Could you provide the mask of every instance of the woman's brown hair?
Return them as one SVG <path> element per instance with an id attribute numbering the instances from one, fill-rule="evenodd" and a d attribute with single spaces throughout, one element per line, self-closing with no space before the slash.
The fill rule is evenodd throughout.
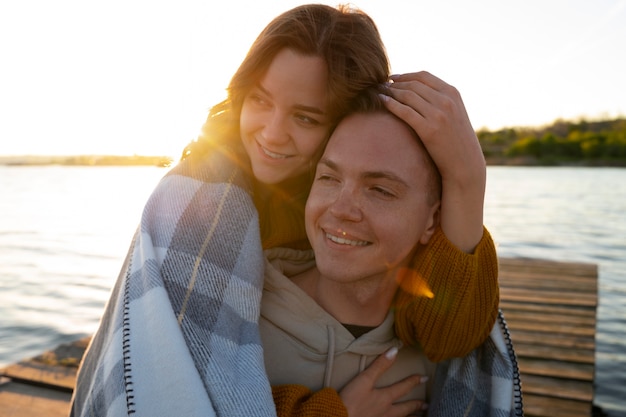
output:
<path id="1" fill-rule="evenodd" d="M 358 93 L 366 87 L 386 82 L 390 71 L 389 61 L 377 27 L 371 18 L 364 12 L 346 5 L 334 7 L 318 4 L 310 4 L 296 7 L 280 15 L 271 21 L 259 35 L 231 80 L 227 90 L 228 98 L 211 109 L 197 143 L 185 150 L 183 157 L 202 150 L 202 144 L 208 140 L 229 141 L 239 137 L 239 117 L 245 96 L 260 80 L 279 51 L 288 48 L 304 55 L 322 57 L 328 65 L 328 113 L 333 125 L 341 119 L 348 109 L 349 103 Z"/>

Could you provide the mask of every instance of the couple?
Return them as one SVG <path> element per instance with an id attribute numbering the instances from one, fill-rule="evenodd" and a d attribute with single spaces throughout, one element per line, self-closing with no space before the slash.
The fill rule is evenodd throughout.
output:
<path id="1" fill-rule="evenodd" d="M 258 327 L 261 293 L 265 269 L 263 248 L 288 247 L 295 250 L 307 248 L 304 209 L 311 181 L 317 187 L 317 177 L 313 173 L 330 133 L 354 106 L 360 91 L 389 81 L 389 67 L 379 34 L 369 16 L 354 10 L 307 4 L 286 12 L 270 23 L 256 41 L 228 87 L 229 99 L 212 108 L 200 139 L 184 153 L 187 158 L 165 176 L 148 201 L 140 225 L 101 322 L 82 363 L 72 404 L 72 415 L 274 415 L 295 396 L 327 415 L 346 415 L 354 406 L 376 396 L 363 394 L 362 382 L 371 379 L 365 371 L 344 387 L 333 385 L 312 395 L 290 380 L 288 387 L 266 375 Z M 457 91 L 427 73 L 398 76 L 388 90 L 385 106 L 408 123 L 423 141 L 442 178 L 441 208 L 427 244 L 411 257 L 408 271 L 393 296 L 395 332 L 418 357 L 421 348 L 428 359 L 437 362 L 430 400 L 430 415 L 454 415 L 461 410 L 480 416 L 484 407 L 498 406 L 497 399 L 508 398 L 506 416 L 516 412 L 510 379 L 515 378 L 515 366 L 509 360 L 499 325 L 493 326 L 497 313 L 497 261 L 490 236 L 482 225 L 485 169 L 480 148 Z M 493 387 L 497 380 L 476 372 L 497 363 L 505 366 L 498 375 L 509 383 Z M 346 227 L 332 235 L 339 244 L 367 238 Z M 346 323 L 370 336 L 380 324 L 370 316 L 365 323 Z M 390 365 L 384 355 L 368 369 L 377 374 Z M 394 387 L 414 387 L 420 379 L 414 376 Z M 416 396 L 400 403 L 419 409 Z M 415 211 L 409 219 L 394 219 L 410 229 Z M 393 287 L 386 287 L 381 306 L 388 302 Z M 359 249 L 370 249 L 366 242 L 359 242 Z M 405 348 L 397 354 L 401 363 Z M 393 400 L 401 395 L 394 389 Z M 322 406 L 334 401 L 328 410 Z"/>

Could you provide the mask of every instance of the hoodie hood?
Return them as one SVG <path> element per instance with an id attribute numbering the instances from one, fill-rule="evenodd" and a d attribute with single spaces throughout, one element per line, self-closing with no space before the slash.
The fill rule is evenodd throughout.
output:
<path id="1" fill-rule="evenodd" d="M 263 339 L 267 371 L 272 384 L 296 383 L 305 385 L 316 390 L 325 387 L 332 387 L 339 389 L 347 382 L 364 369 L 378 356 L 393 346 L 400 348 L 402 344 L 395 336 L 393 326 L 393 312 L 389 313 L 381 325 L 359 337 L 355 338 L 344 326 L 317 304 L 314 300 L 287 277 L 306 271 L 314 266 L 314 256 L 312 250 L 302 251 L 284 248 L 274 248 L 266 251 L 266 271 L 261 312 L 261 335 Z M 294 375 L 293 369 L 300 370 L 299 375 Z"/>

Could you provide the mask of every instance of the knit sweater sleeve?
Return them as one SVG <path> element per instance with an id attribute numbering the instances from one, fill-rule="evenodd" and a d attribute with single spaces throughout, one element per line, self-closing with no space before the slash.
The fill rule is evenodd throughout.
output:
<path id="1" fill-rule="evenodd" d="M 437 362 L 454 357 L 461 357 L 466 355 L 486 340 L 496 320 L 499 306 L 498 261 L 493 240 L 487 229 L 483 228 L 483 235 L 473 254 L 465 253 L 453 245 L 439 227 L 429 242 L 414 258 L 411 272 L 402 276 L 400 282 L 401 287 L 396 296 L 395 305 L 395 326 L 397 334 L 405 344 L 421 345 L 428 358 L 432 361 Z"/>
<path id="2" fill-rule="evenodd" d="M 280 385 L 271 387 L 278 417 L 348 417 L 347 411 L 337 392 L 331 388 L 325 388 L 314 393 L 307 387 L 300 385 Z"/>

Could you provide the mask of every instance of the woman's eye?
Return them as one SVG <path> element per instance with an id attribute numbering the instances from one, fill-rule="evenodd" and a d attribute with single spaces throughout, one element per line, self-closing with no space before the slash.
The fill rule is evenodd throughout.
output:
<path id="1" fill-rule="evenodd" d="M 268 101 L 265 100 L 265 98 L 258 94 L 251 93 L 248 97 L 249 100 L 257 105 L 262 106 L 266 106 L 268 105 Z"/>
<path id="2" fill-rule="evenodd" d="M 307 115 L 303 114 L 297 114 L 296 113 L 295 118 L 302 123 L 315 126 L 319 125 L 320 123 L 319 121 Z"/>
<path id="3" fill-rule="evenodd" d="M 251 100 L 257 103 L 264 103 L 265 101 L 261 96 L 257 95 L 252 95 L 251 98 Z"/>

